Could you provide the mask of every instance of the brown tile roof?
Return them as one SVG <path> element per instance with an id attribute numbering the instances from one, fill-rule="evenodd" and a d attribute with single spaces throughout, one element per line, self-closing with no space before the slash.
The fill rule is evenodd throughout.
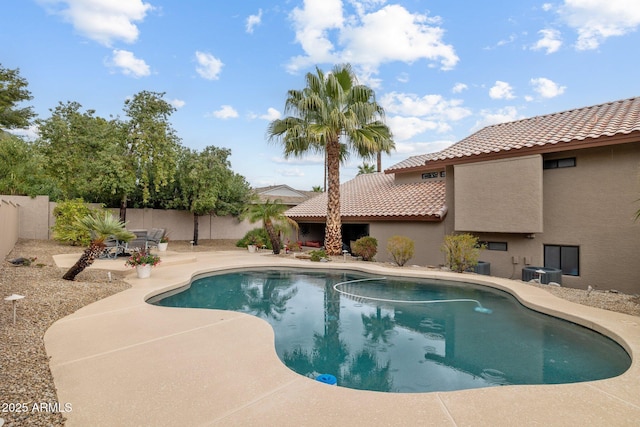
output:
<path id="1" fill-rule="evenodd" d="M 340 186 L 341 196 L 341 213 L 343 220 L 366 220 L 370 219 L 381 220 L 430 220 L 437 221 L 442 220 L 446 213 L 445 198 L 445 181 L 431 181 L 403 184 L 394 184 L 394 176 L 381 173 L 361 174 Z M 327 193 L 322 194 L 288 210 L 286 215 L 297 220 L 324 220 L 326 216 Z"/>
<path id="2" fill-rule="evenodd" d="M 604 137 L 624 136 L 636 132 L 640 132 L 640 98 L 631 98 L 623 100 L 510 122 L 486 127 L 449 147 L 439 152 L 412 157 L 389 168 L 384 172 L 390 173 L 410 169 L 423 169 L 426 161 L 429 165 L 455 163 L 459 161 L 480 160 L 499 154 L 503 157 L 524 155 L 535 152 L 557 151 L 576 148 L 592 143 L 596 145 L 602 141 L 597 139 Z M 423 161 L 422 165 L 418 165 L 419 161 Z"/>

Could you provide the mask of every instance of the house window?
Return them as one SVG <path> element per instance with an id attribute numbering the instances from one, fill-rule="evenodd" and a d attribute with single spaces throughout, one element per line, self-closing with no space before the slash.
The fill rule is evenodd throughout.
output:
<path id="1" fill-rule="evenodd" d="M 572 158 L 554 159 L 544 160 L 543 169 L 552 169 L 572 167 L 576 166 L 576 157 L 570 157 Z"/>
<path id="2" fill-rule="evenodd" d="M 439 177 L 439 173 L 437 172 L 427 172 L 422 174 L 422 179 L 428 179 L 437 178 Z"/>
<path id="3" fill-rule="evenodd" d="M 480 242 L 487 250 L 502 251 L 506 251 L 508 250 L 507 246 L 507 242 L 493 242 L 483 241 L 485 242 Z"/>
<path id="4" fill-rule="evenodd" d="M 562 270 L 562 274 L 565 275 L 579 276 L 579 246 L 544 245 L 544 266 L 550 268 L 557 268 Z"/>

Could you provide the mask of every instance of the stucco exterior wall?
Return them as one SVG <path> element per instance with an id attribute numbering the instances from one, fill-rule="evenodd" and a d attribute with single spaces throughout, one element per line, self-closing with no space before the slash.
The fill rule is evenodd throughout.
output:
<path id="1" fill-rule="evenodd" d="M 51 228 L 55 223 L 53 212 L 57 204 L 49 201 L 48 196 L 39 196 L 32 198 L 25 196 L 9 196 L 1 195 L 0 200 L 15 205 L 15 226 L 5 221 L 0 218 L 0 239 L 4 242 L 11 241 L 14 231 L 17 239 L 10 243 L 10 251 L 18 238 L 48 240 L 51 236 Z M 140 229 L 165 228 L 171 239 L 180 240 L 193 240 L 193 215 L 188 212 L 175 210 L 127 209 L 127 228 L 131 230 Z M 261 223 L 252 224 L 248 221 L 242 221 L 232 217 L 200 216 L 199 221 L 199 239 L 239 239 L 244 236 L 246 232 L 256 227 L 260 227 Z M 109 209 L 114 215 L 119 216 L 119 209 Z M 4 244 L 0 242 L 0 252 Z"/>
<path id="2" fill-rule="evenodd" d="M 522 266 L 544 266 L 544 245 L 579 246 L 579 276 L 562 275 L 562 285 L 586 289 L 589 285 L 601 290 L 612 289 L 631 294 L 640 293 L 640 282 L 636 267 L 640 253 L 640 223 L 633 221 L 635 212 L 640 208 L 640 204 L 633 202 L 639 198 L 640 143 L 628 144 L 563 152 L 545 155 L 544 159 L 576 157 L 576 167 L 543 170 L 543 233 L 501 233 L 473 232 L 482 241 L 507 242 L 508 251 L 482 251 L 480 259 L 491 263 L 491 275 L 518 279 L 522 277 Z M 458 216 L 458 206 L 454 201 L 455 209 L 450 208 L 449 215 Z M 448 187 L 447 201 L 452 196 Z"/>
<path id="3" fill-rule="evenodd" d="M 176 240 L 193 240 L 194 222 L 193 214 L 187 211 L 152 209 L 127 209 L 127 228 L 132 230 L 138 229 L 165 228 L 170 238 Z M 231 216 L 221 217 L 205 215 L 198 218 L 198 240 L 221 239 L 240 239 L 248 231 L 262 224 L 252 224 L 248 221 L 241 221 Z M 118 210 L 114 208 L 113 213 L 118 216 Z"/>
<path id="4" fill-rule="evenodd" d="M 26 196 L 17 196 L 1 195 L 2 199 L 16 203 L 19 207 L 19 229 L 18 234 L 19 238 L 34 239 L 48 239 L 50 234 L 49 211 L 49 200 L 48 196 L 37 196 L 33 198 Z"/>
<path id="5" fill-rule="evenodd" d="M 634 214 L 640 207 L 635 201 L 639 198 L 640 184 L 638 180 L 640 168 L 640 142 L 628 144 L 561 153 L 548 158 L 576 157 L 576 167 L 544 170 L 544 203 L 545 207 L 544 233 L 535 237 L 540 246 L 538 256 L 543 257 L 543 244 L 564 245 L 577 245 L 580 249 L 580 277 L 563 276 L 563 284 L 586 288 L 589 284 L 597 289 L 615 289 L 629 293 L 640 293 L 640 281 L 637 268 L 640 251 L 640 223 L 633 221 Z"/>
<path id="6" fill-rule="evenodd" d="M 444 262 L 444 258 L 443 254 L 440 250 L 445 233 L 445 226 L 440 222 L 372 222 L 370 225 L 370 235 L 378 240 L 378 253 L 375 257 L 377 261 L 386 262 L 393 262 L 393 258 L 387 252 L 387 242 L 389 238 L 395 235 L 406 236 L 414 240 L 415 245 L 415 253 L 413 258 L 407 262 L 407 265 L 438 266 Z"/>
<path id="7" fill-rule="evenodd" d="M 506 159 L 458 165 L 454 166 L 455 200 L 456 209 L 455 222 L 455 230 L 477 232 L 532 233 L 541 232 L 543 225 L 543 206 L 542 159 L 540 155 L 533 155 Z"/>
<path id="8" fill-rule="evenodd" d="M 13 248 L 18 239 L 19 225 L 19 207 L 16 203 L 0 198 L 0 257 L 3 259 Z"/>

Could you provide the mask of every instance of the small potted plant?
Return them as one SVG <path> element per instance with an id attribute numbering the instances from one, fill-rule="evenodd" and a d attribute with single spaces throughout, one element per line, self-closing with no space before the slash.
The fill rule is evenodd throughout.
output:
<path id="1" fill-rule="evenodd" d="M 132 253 L 125 263 L 125 265 L 136 268 L 138 278 L 148 278 L 151 274 L 151 268 L 157 265 L 161 260 L 159 256 L 144 250 L 137 250 Z"/>
<path id="2" fill-rule="evenodd" d="M 248 251 L 252 253 L 257 251 L 257 249 L 263 245 L 263 243 L 260 238 L 257 235 L 253 234 L 249 236 L 248 245 L 247 244 Z"/>
<path id="3" fill-rule="evenodd" d="M 165 252 L 167 249 L 170 238 L 166 234 L 162 236 L 158 244 L 158 251 L 163 252 Z"/>

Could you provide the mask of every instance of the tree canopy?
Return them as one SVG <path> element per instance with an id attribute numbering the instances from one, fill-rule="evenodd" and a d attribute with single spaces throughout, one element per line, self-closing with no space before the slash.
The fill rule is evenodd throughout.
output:
<path id="1" fill-rule="evenodd" d="M 35 114 L 31 106 L 19 108 L 19 104 L 32 99 L 32 95 L 27 89 L 28 84 L 27 80 L 20 76 L 19 69 L 12 69 L 4 68 L 0 63 L 0 129 L 13 129 L 28 128 Z"/>
<path id="2" fill-rule="evenodd" d="M 198 216 L 211 214 L 223 216 L 228 215 L 238 216 L 250 199 L 251 190 L 244 177 L 233 172 L 228 158 L 231 154 L 231 150 L 210 146 L 199 152 L 195 150 L 183 148 L 179 157 L 177 179 L 173 194 L 172 207 L 190 211 L 194 216 L 194 244 L 198 244 Z"/>

